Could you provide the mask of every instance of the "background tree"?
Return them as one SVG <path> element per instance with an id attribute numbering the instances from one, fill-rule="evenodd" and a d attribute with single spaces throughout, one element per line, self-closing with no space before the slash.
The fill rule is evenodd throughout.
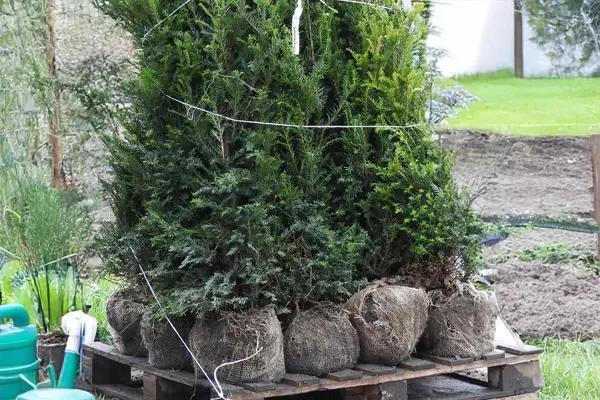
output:
<path id="1" fill-rule="evenodd" d="M 559 73 L 566 73 L 576 71 L 590 62 L 597 62 L 600 51 L 600 2 L 596 0 L 524 0 L 526 10 L 529 21 L 533 28 L 535 34 L 533 41 L 543 47 Z M 597 71 L 600 66 L 596 66 Z"/>

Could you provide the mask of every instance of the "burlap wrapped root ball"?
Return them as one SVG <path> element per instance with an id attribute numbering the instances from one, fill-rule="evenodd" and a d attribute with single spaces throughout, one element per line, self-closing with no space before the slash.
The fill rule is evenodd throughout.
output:
<path id="1" fill-rule="evenodd" d="M 357 331 L 360 341 L 360 361 L 367 363 L 374 363 L 394 366 L 408 358 L 413 351 L 426 325 L 429 302 L 428 296 L 424 290 L 401 286 L 388 285 L 369 287 L 353 295 L 346 304 L 346 308 L 351 314 L 351 321 Z"/>
<path id="2" fill-rule="evenodd" d="M 192 360 L 190 355 L 184 345 L 171 326 L 166 320 L 153 318 L 152 311 L 148 310 L 144 313 L 141 323 L 141 333 L 144 345 L 148 352 L 148 360 L 149 364 L 157 368 L 166 369 L 181 370 L 185 369 L 192 370 Z M 190 331 L 193 325 L 193 320 L 186 318 L 169 318 L 183 339 L 187 342 Z"/>
<path id="3" fill-rule="evenodd" d="M 190 346 L 194 355 L 203 367 L 211 376 L 216 368 L 225 363 L 236 361 L 255 355 L 247 360 L 219 368 L 217 376 L 220 380 L 231 383 L 258 382 L 280 382 L 285 372 L 285 367 L 283 347 L 283 335 L 280 323 L 272 307 L 268 307 L 239 313 L 227 312 L 208 314 L 196 321 L 190 333 Z M 203 377 L 196 365 L 196 375 Z M 261 349 L 257 354 L 257 349 Z"/>
<path id="4" fill-rule="evenodd" d="M 429 293 L 431 301 L 427 326 L 419 345 L 422 350 L 434 355 L 448 357 L 478 358 L 495 349 L 494 340 L 498 307 L 494 292 L 478 290 L 470 284 L 465 283 L 460 285 L 458 289 L 448 296 L 441 289 Z"/>
<path id="5" fill-rule="evenodd" d="M 140 329 L 140 324 L 144 311 L 144 306 L 139 297 L 134 289 L 129 288 L 116 291 L 110 298 L 107 303 L 106 308 L 107 320 L 109 325 L 108 329 L 112 336 L 116 349 L 123 354 L 137 356 L 145 356 L 147 352 L 142 340 Z"/>
<path id="6" fill-rule="evenodd" d="M 314 376 L 321 376 L 328 373 L 350 368 L 356 364 L 360 351 L 359 341 L 357 333 L 350 321 L 348 312 L 334 305 L 320 305 L 310 310 L 301 312 L 294 316 L 284 333 L 284 343 L 285 363 L 287 372 L 308 374 Z"/>

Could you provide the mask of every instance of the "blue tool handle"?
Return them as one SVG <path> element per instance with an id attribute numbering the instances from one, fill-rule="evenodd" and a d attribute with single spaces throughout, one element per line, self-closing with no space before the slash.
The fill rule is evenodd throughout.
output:
<path id="1" fill-rule="evenodd" d="M 13 325 L 17 327 L 23 327 L 28 326 L 30 322 L 28 314 L 26 310 L 22 305 L 18 304 L 10 304 L 6 305 L 0 306 L 0 322 L 5 319 L 10 319 L 13 321 Z"/>

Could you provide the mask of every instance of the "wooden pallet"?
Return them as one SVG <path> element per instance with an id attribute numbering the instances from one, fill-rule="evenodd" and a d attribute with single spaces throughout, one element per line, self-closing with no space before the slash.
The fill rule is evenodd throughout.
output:
<path id="1" fill-rule="evenodd" d="M 527 346 L 523 347 L 498 349 L 478 360 L 470 359 L 450 359 L 421 354 L 402 363 L 397 367 L 367 364 L 358 364 L 354 369 L 337 372 L 321 378 L 299 374 L 287 374 L 280 384 L 265 383 L 236 385 L 222 384 L 226 397 L 232 400 L 254 400 L 278 397 L 291 396 L 295 399 L 360 400 L 432 400 L 441 399 L 464 400 L 479 400 L 501 398 L 528 399 L 537 397 L 536 392 L 543 384 L 538 356 L 542 350 Z M 82 387 L 106 396 L 126 400 L 173 400 L 186 399 L 205 400 L 215 396 L 206 380 L 198 378 L 191 372 L 163 370 L 150 366 L 145 358 L 121 355 L 111 346 L 101 343 L 94 343 L 84 347 Z M 132 379 L 132 370 L 142 374 L 143 378 L 136 383 Z M 466 373 L 478 370 L 484 371 L 476 373 Z M 510 397 L 524 395 L 530 397 Z"/>

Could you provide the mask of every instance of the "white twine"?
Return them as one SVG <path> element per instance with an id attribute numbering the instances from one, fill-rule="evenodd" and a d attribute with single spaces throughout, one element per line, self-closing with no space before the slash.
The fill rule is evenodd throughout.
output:
<path id="1" fill-rule="evenodd" d="M 393 10 L 393 8 L 380 4 L 357 0 L 336 0 L 336 1 L 349 3 L 354 4 L 364 5 L 383 9 L 386 10 Z"/>
<path id="2" fill-rule="evenodd" d="M 161 20 L 147 31 L 142 38 L 143 42 L 149 34 L 158 27 L 184 7 L 193 0 L 186 0 L 186 1 L 172 11 L 171 13 Z"/>
<path id="3" fill-rule="evenodd" d="M 218 370 L 223 367 L 236 364 L 242 362 L 249 360 L 259 354 L 263 349 L 264 348 L 259 346 L 260 344 L 258 336 L 257 337 L 256 349 L 253 354 L 245 358 L 238 360 L 224 363 L 215 368 L 214 373 L 214 379 L 219 388 L 220 392 L 222 393 L 223 391 L 221 387 L 221 385 L 217 377 Z"/>
<path id="4" fill-rule="evenodd" d="M 268 126 L 291 128 L 308 129 L 403 129 L 419 127 L 422 124 L 398 125 L 308 125 L 298 124 L 280 123 L 249 120 L 239 119 L 228 116 L 193 105 L 173 97 L 165 94 L 166 97 L 190 109 L 196 110 L 219 118 L 233 122 L 246 124 Z M 189 111 L 187 116 L 190 116 Z"/>
<path id="5" fill-rule="evenodd" d="M 193 360 L 212 387 L 218 397 L 211 399 L 212 400 L 220 399 L 221 400 L 231 400 L 226 397 L 225 396 L 220 382 L 217 376 L 217 372 L 221 367 L 232 365 L 249 360 L 257 355 L 262 351 L 262 347 L 259 348 L 259 341 L 257 337 L 257 344 L 255 353 L 247 357 L 242 359 L 224 363 L 216 367 L 216 368 L 213 374 L 213 381 L 210 377 L 195 356 L 184 339 L 178 331 L 168 316 L 150 282 L 145 271 L 131 246 L 129 246 L 130 249 L 146 283 L 153 297 L 163 314 L 168 323 L 179 339 L 188 353 L 189 353 Z"/>
<path id="6" fill-rule="evenodd" d="M 338 11 L 332 7 L 323 0 L 319 0 L 320 2 L 332 11 L 332 12 L 337 13 Z"/>

